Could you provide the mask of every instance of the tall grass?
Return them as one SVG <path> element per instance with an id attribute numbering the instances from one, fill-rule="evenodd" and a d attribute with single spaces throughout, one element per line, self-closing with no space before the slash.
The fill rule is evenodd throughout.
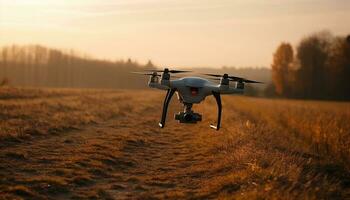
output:
<path id="1" fill-rule="evenodd" d="M 350 103 L 338 102 L 307 101 L 297 100 L 279 100 L 237 97 L 226 106 L 229 110 L 233 109 L 249 117 L 250 120 L 261 121 L 280 131 L 279 134 L 286 136 L 286 139 L 293 137 L 301 141 L 306 145 L 309 145 L 310 150 L 322 156 L 328 157 L 331 160 L 340 162 L 347 165 L 350 164 Z"/>

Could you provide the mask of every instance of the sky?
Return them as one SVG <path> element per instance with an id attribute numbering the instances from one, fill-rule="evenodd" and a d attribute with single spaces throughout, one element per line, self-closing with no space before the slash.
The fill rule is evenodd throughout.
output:
<path id="1" fill-rule="evenodd" d="M 38 44 L 61 49 L 73 49 L 96 58 L 115 60 L 131 58 L 141 63 L 146 63 L 149 59 L 158 66 L 183 67 L 210 67 L 233 66 L 239 67 L 256 66 L 270 67 L 273 53 L 281 42 L 291 42 L 294 46 L 305 36 L 319 31 L 328 30 L 335 35 L 345 35 L 350 34 L 350 0 L 0 0 L 0 45 L 21 44 Z"/>

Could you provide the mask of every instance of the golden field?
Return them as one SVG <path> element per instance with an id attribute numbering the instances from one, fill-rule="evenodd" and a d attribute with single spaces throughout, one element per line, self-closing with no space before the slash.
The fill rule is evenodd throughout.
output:
<path id="1" fill-rule="evenodd" d="M 209 124 L 216 120 L 216 103 L 212 97 L 208 97 L 204 103 L 194 106 L 194 110 L 203 114 L 203 121 L 197 124 L 178 124 L 173 118 L 174 113 L 183 109 L 174 97 L 168 116 L 166 127 L 162 130 L 158 126 L 162 103 L 165 93 L 151 90 L 89 90 L 65 89 L 0 88 L 0 199 L 346 199 L 350 197 L 350 103 L 268 99 L 237 96 L 223 96 L 222 128 L 219 132 L 209 128 Z"/>

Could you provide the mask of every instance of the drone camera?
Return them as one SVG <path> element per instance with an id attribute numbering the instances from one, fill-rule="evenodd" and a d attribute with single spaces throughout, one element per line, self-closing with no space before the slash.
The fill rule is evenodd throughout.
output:
<path id="1" fill-rule="evenodd" d="M 192 112 L 180 112 L 177 114 L 175 114 L 175 120 L 177 120 L 181 123 L 197 123 L 198 121 L 202 121 L 202 116 L 200 114 Z"/>

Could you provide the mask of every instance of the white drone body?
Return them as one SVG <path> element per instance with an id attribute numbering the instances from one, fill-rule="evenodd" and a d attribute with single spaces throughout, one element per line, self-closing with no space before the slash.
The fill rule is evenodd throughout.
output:
<path id="1" fill-rule="evenodd" d="M 175 115 L 175 119 L 182 123 L 195 123 L 202 120 L 202 116 L 199 114 L 192 111 L 192 105 L 200 103 L 208 96 L 213 95 L 216 100 L 218 108 L 218 112 L 217 125 L 210 125 L 211 128 L 218 130 L 220 129 L 222 107 L 220 94 L 243 94 L 244 90 L 244 83 L 258 83 L 260 82 L 253 81 L 238 77 L 232 76 L 228 76 L 228 74 L 221 75 L 211 74 L 205 74 L 205 75 L 217 77 L 222 77 L 213 79 L 216 80 L 220 80 L 219 84 L 210 81 L 204 78 L 198 77 L 185 77 L 172 80 L 170 78 L 170 73 L 181 73 L 189 71 L 170 70 L 166 68 L 163 70 L 149 70 L 153 73 L 147 73 L 143 75 L 151 75 L 148 84 L 149 87 L 168 91 L 164 100 L 162 116 L 159 125 L 162 129 L 165 125 L 167 111 L 169 103 L 174 93 L 176 93 L 179 101 L 184 104 L 184 111 Z M 236 85 L 232 88 L 229 83 L 231 81 L 235 81 Z M 160 76 L 157 72 L 163 72 Z"/>

